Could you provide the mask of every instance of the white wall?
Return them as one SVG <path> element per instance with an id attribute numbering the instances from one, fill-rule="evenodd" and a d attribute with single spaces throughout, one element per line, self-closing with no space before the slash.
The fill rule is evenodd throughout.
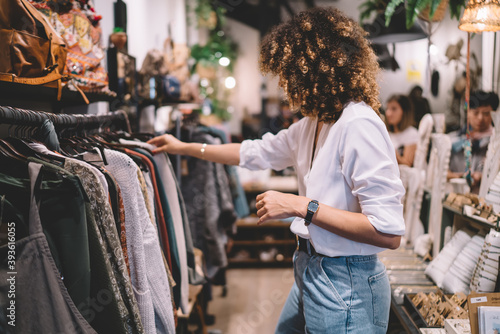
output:
<path id="1" fill-rule="evenodd" d="M 127 12 L 128 20 L 127 24 L 128 46 L 128 50 L 129 54 L 136 57 L 138 69 L 140 68 L 146 54 L 149 50 L 154 48 L 161 49 L 165 40 L 168 36 L 168 26 L 170 23 L 173 41 L 181 44 L 186 42 L 186 27 L 185 0 L 123 0 L 127 5 Z M 112 32 L 114 25 L 113 4 L 115 0 L 95 0 L 96 11 L 104 17 L 101 23 L 103 34 L 103 38 L 104 46 L 107 46 L 108 37 Z"/>
<path id="2" fill-rule="evenodd" d="M 437 47 L 437 55 L 431 55 L 430 69 L 439 71 L 440 76 L 439 93 L 437 97 L 432 96 L 430 92 L 430 81 L 427 71 L 427 40 L 422 40 L 396 44 L 396 59 L 401 69 L 394 72 L 386 70 L 381 75 L 379 80 L 380 86 L 380 100 L 384 105 L 390 95 L 397 93 L 408 94 L 411 88 L 416 84 L 422 86 L 431 106 L 432 112 L 437 113 L 442 113 L 448 108 L 451 101 L 451 90 L 456 77 L 462 73 L 465 69 L 465 59 L 467 43 L 467 34 L 459 30 L 457 20 L 452 21 L 447 13 L 445 19 L 441 22 L 433 26 L 432 30 L 435 31 L 431 37 L 431 42 Z M 449 63 L 445 55 L 446 50 L 449 45 L 457 43 L 461 38 L 464 42 L 461 52 L 462 56 L 462 62 L 453 62 Z M 481 39 L 479 35 L 471 40 L 471 52 L 474 52 L 480 61 L 482 56 L 481 47 Z"/>
<path id="3" fill-rule="evenodd" d="M 234 76 L 236 80 L 236 86 L 233 90 L 231 98 L 231 104 L 235 111 L 229 125 L 232 133 L 236 134 L 240 133 L 241 123 L 245 110 L 250 114 L 260 113 L 261 107 L 261 100 L 260 91 L 261 77 L 258 64 L 259 52 L 260 34 L 257 30 L 232 19 L 228 19 L 226 30 L 228 35 L 235 41 L 239 42 L 238 49 L 238 57 L 234 69 Z"/>
<path id="4" fill-rule="evenodd" d="M 490 91 L 494 90 L 498 93 L 500 88 L 498 83 L 499 79 L 500 55 L 500 34 L 496 34 L 492 32 L 486 32 L 482 34 L 483 50 L 482 65 L 483 63 L 483 71 L 482 86 L 485 91 Z M 495 52 L 495 58 L 493 61 L 493 55 Z M 494 46 L 496 43 L 496 50 L 494 50 Z M 496 41 L 494 38 L 496 35 Z"/>

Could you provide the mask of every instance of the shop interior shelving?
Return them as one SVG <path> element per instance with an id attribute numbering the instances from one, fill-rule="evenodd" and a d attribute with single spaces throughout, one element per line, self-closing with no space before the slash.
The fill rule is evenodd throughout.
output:
<path id="1" fill-rule="evenodd" d="M 269 221 L 261 225 L 257 225 L 258 217 L 248 217 L 237 221 L 237 233 L 234 238 L 229 256 L 229 265 L 232 267 L 255 266 L 280 267 L 291 267 L 293 254 L 296 248 L 296 240 L 294 235 L 290 230 L 290 221 L 277 220 Z"/>
<path id="2" fill-rule="evenodd" d="M 77 91 L 72 91 L 63 87 L 61 100 L 57 101 L 57 88 L 35 85 L 30 85 L 10 82 L 0 81 L 0 105 L 7 106 L 58 113 L 64 108 L 69 107 L 85 105 L 85 102 L 81 94 Z M 90 103 L 102 101 L 112 102 L 117 99 L 114 93 L 95 93 L 87 92 L 85 94 Z"/>

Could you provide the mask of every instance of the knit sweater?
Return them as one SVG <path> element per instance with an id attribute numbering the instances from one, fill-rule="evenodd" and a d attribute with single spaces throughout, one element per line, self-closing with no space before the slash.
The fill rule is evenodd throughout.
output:
<path id="1" fill-rule="evenodd" d="M 115 178 L 122 191 L 125 213 L 126 232 L 132 283 L 146 333 L 175 333 L 175 326 L 168 278 L 163 262 L 157 233 L 151 222 L 141 190 L 137 175 L 138 167 L 131 158 L 124 154 L 116 151 L 106 149 L 104 153 L 108 162 L 107 169 Z"/>

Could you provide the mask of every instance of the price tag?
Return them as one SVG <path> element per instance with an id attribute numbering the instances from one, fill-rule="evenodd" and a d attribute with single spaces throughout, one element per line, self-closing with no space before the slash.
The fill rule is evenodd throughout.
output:
<path id="1" fill-rule="evenodd" d="M 488 297 L 485 296 L 481 297 L 471 298 L 471 303 L 480 303 L 487 302 L 487 298 Z"/>

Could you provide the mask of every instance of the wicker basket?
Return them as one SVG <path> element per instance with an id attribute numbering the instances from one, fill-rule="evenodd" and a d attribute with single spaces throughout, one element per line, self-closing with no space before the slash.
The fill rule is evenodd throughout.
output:
<path id="1" fill-rule="evenodd" d="M 442 0 L 438 6 L 436 10 L 432 19 L 433 20 L 429 19 L 430 8 L 430 4 L 419 13 L 418 17 L 423 20 L 429 22 L 438 22 L 444 19 L 445 13 L 446 15 L 446 10 L 448 6 L 449 0 Z"/>

